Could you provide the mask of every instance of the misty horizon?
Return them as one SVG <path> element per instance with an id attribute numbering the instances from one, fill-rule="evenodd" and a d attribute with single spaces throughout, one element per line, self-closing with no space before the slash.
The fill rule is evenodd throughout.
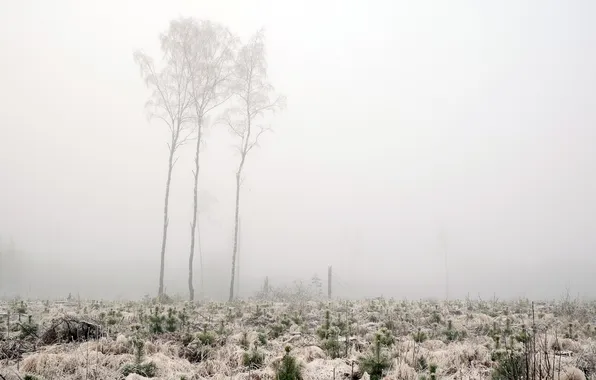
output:
<path id="1" fill-rule="evenodd" d="M 267 275 L 275 287 L 301 280 L 307 284 L 315 273 L 325 282 L 327 267 L 333 265 L 335 297 L 445 298 L 447 270 L 449 298 L 480 297 L 558 299 L 565 293 L 595 298 L 596 232 L 596 128 L 596 28 L 591 21 L 596 5 L 587 1 L 506 2 L 502 3 L 441 2 L 415 3 L 379 1 L 282 3 L 262 0 L 250 4 L 234 1 L 200 3 L 187 0 L 148 4 L 139 1 L 87 3 L 66 0 L 53 3 L 30 0 L 11 4 L 10 10 L 0 13 L 0 49 L 5 56 L 0 72 L 3 125 L 0 129 L 0 248 L 5 252 L 12 239 L 22 270 L 0 284 L 0 296 L 61 297 L 77 293 L 84 298 L 137 298 L 156 295 L 167 163 L 167 127 L 148 118 L 144 106 L 150 94 L 131 55 L 139 48 L 159 60 L 159 37 L 175 18 L 186 17 L 221 22 L 244 41 L 264 26 L 269 78 L 278 92 L 288 96 L 287 108 L 264 119 L 272 129 L 247 159 L 242 187 L 240 254 L 240 298 L 247 298 L 259 289 Z M 230 131 L 214 122 L 223 109 L 208 117 L 199 181 L 199 225 L 206 296 L 225 300 L 230 279 L 234 226 L 235 171 L 238 159 Z M 193 143 L 182 147 L 173 172 L 165 269 L 166 293 L 186 296 L 192 198 Z M 195 288 L 199 288 L 201 268 L 195 257 Z M 368 20 L 366 29 L 359 26 L 363 16 Z"/>

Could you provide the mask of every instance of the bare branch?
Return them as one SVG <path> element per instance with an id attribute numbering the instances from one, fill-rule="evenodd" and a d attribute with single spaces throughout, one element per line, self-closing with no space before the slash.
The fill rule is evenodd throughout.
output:
<path id="1" fill-rule="evenodd" d="M 269 112 L 273 113 L 284 108 L 286 104 L 286 98 L 279 94 L 273 101 L 269 100 L 274 89 L 267 81 L 266 68 L 262 36 L 258 33 L 251 41 L 240 50 L 235 73 L 235 90 L 238 100 L 238 104 L 228 110 L 226 116 L 226 124 L 232 133 L 240 139 L 241 151 L 246 154 L 256 147 L 263 133 L 271 128 L 260 128 L 256 134 L 252 132 L 253 125 L 257 118 L 262 117 Z"/>
<path id="2" fill-rule="evenodd" d="M 265 127 L 259 126 L 260 130 L 259 131 L 255 137 L 252 143 L 250 143 L 246 152 L 248 153 L 251 150 L 256 146 L 258 146 L 259 142 L 259 137 L 260 139 L 261 135 L 268 131 L 272 131 L 273 130 L 269 127 Z"/>
<path id="3" fill-rule="evenodd" d="M 172 169 L 174 167 L 177 162 L 179 158 L 180 157 L 176 157 L 173 162 L 172 165 Z"/>
<path id="4" fill-rule="evenodd" d="M 178 146 L 179 147 L 195 139 L 193 131 L 189 131 L 185 136 L 179 139 Z"/>

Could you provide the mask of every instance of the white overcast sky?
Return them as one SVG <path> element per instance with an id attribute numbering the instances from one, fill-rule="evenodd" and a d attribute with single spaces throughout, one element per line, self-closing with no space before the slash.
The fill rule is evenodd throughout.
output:
<path id="1" fill-rule="evenodd" d="M 225 0 L 117 1 L 21 1 L 0 1 L 0 236 L 35 258 L 59 262 L 66 274 L 73 268 L 96 287 L 150 284 L 139 292 L 156 291 L 167 155 L 165 126 L 148 121 L 143 107 L 149 93 L 131 56 L 140 48 L 159 58 L 158 36 L 173 18 L 189 16 L 223 23 L 245 40 L 263 25 L 266 31 L 270 80 L 288 99 L 288 110 L 267 120 L 275 130 L 247 160 L 241 208 L 242 230 L 241 269 L 244 281 L 260 281 L 265 276 L 294 279 L 326 274 L 327 265 L 334 265 L 344 295 L 440 296 L 444 294 L 444 255 L 447 251 L 451 294 L 558 297 L 566 288 L 594 297 L 596 255 L 596 1 L 380 1 L 372 0 L 240 1 Z M 223 285 L 228 281 L 232 247 L 235 155 L 230 134 L 219 127 L 210 130 L 202 160 L 202 238 L 206 270 Z M 173 177 L 166 282 L 167 287 L 184 294 L 192 200 L 191 147 L 184 148 Z M 127 270 L 128 283 L 116 281 Z"/>

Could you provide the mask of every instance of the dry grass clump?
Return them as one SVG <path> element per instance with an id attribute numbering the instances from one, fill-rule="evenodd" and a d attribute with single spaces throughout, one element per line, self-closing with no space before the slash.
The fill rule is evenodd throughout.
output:
<path id="1" fill-rule="evenodd" d="M 396 362 L 389 373 L 383 378 L 389 380 L 416 380 L 418 376 L 416 371 L 411 367 L 407 364 L 402 362 Z"/>
<path id="2" fill-rule="evenodd" d="M 98 352 L 94 352 L 87 357 L 78 351 L 74 352 L 57 354 L 45 353 L 35 353 L 25 358 L 20 367 L 21 372 L 42 376 L 43 378 L 54 379 L 80 378 L 86 374 L 92 369 L 100 368 L 109 370 L 115 374 L 124 364 L 132 359 L 132 355 L 105 355 Z"/>
<path id="3" fill-rule="evenodd" d="M 561 377 L 561 380 L 586 380 L 586 378 L 584 374 L 580 369 L 572 367 L 567 367 Z"/>
<path id="4" fill-rule="evenodd" d="M 325 359 L 327 356 L 323 349 L 317 346 L 308 346 L 300 348 L 295 350 L 295 354 L 299 357 L 303 358 L 307 364 L 315 360 L 320 359 Z"/>
<path id="5" fill-rule="evenodd" d="M 351 367 L 342 360 L 340 359 L 327 360 L 321 359 L 316 359 L 308 363 L 302 362 L 304 368 L 303 373 L 304 379 L 322 380 L 325 379 L 333 379 L 334 370 L 335 370 L 336 378 L 342 378 L 344 373 L 350 373 Z"/>
<path id="6" fill-rule="evenodd" d="M 582 345 L 578 342 L 574 340 L 566 338 L 558 338 L 558 346 L 561 351 L 570 351 L 576 353 L 578 353 L 582 351 Z M 557 346 L 554 342 L 553 345 L 555 347 Z"/>

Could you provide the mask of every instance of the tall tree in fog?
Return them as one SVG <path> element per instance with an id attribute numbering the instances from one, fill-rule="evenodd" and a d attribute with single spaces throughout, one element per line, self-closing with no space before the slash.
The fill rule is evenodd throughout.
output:
<path id="1" fill-rule="evenodd" d="M 156 68 L 153 59 L 140 51 L 134 52 L 134 60 L 138 64 L 145 83 L 152 91 L 151 95 L 146 105 L 150 117 L 160 120 L 167 126 L 169 131 L 167 176 L 165 189 L 162 239 L 160 257 L 160 271 L 158 297 L 162 300 L 164 293 L 164 272 L 165 254 L 169 221 L 168 214 L 169 197 L 172 172 L 178 158 L 176 154 L 178 150 L 191 136 L 192 131 L 190 122 L 192 121 L 192 98 L 189 90 L 191 82 L 185 66 L 184 57 L 181 50 L 171 44 L 173 30 L 171 29 L 166 33 L 160 36 L 163 59 L 164 63 L 161 69 Z"/>
<path id="2" fill-rule="evenodd" d="M 189 18 L 181 18 L 171 22 L 169 33 L 163 41 L 173 50 L 179 50 L 184 62 L 184 69 L 190 81 L 189 91 L 196 135 L 196 142 L 193 175 L 194 179 L 193 196 L 193 210 L 191 228 L 188 281 L 190 300 L 194 300 L 195 292 L 193 284 L 193 268 L 196 238 L 198 234 L 198 194 L 199 162 L 201 144 L 203 140 L 203 130 L 208 113 L 231 97 L 230 81 L 234 64 L 234 50 L 237 44 L 237 38 L 225 27 L 217 23 Z"/>
<path id="3" fill-rule="evenodd" d="M 234 92 L 236 100 L 233 106 L 226 111 L 224 118 L 232 133 L 238 141 L 239 162 L 235 176 L 236 180 L 235 214 L 234 223 L 234 238 L 229 295 L 229 301 L 234 300 L 234 288 L 238 242 L 239 213 L 240 209 L 240 192 L 242 180 L 242 173 L 248 153 L 257 146 L 262 135 L 271 128 L 257 123 L 266 113 L 273 112 L 285 107 L 285 96 L 274 96 L 274 87 L 268 82 L 264 35 L 263 30 L 259 30 L 245 45 L 241 47 L 237 55 L 234 71 Z"/>

